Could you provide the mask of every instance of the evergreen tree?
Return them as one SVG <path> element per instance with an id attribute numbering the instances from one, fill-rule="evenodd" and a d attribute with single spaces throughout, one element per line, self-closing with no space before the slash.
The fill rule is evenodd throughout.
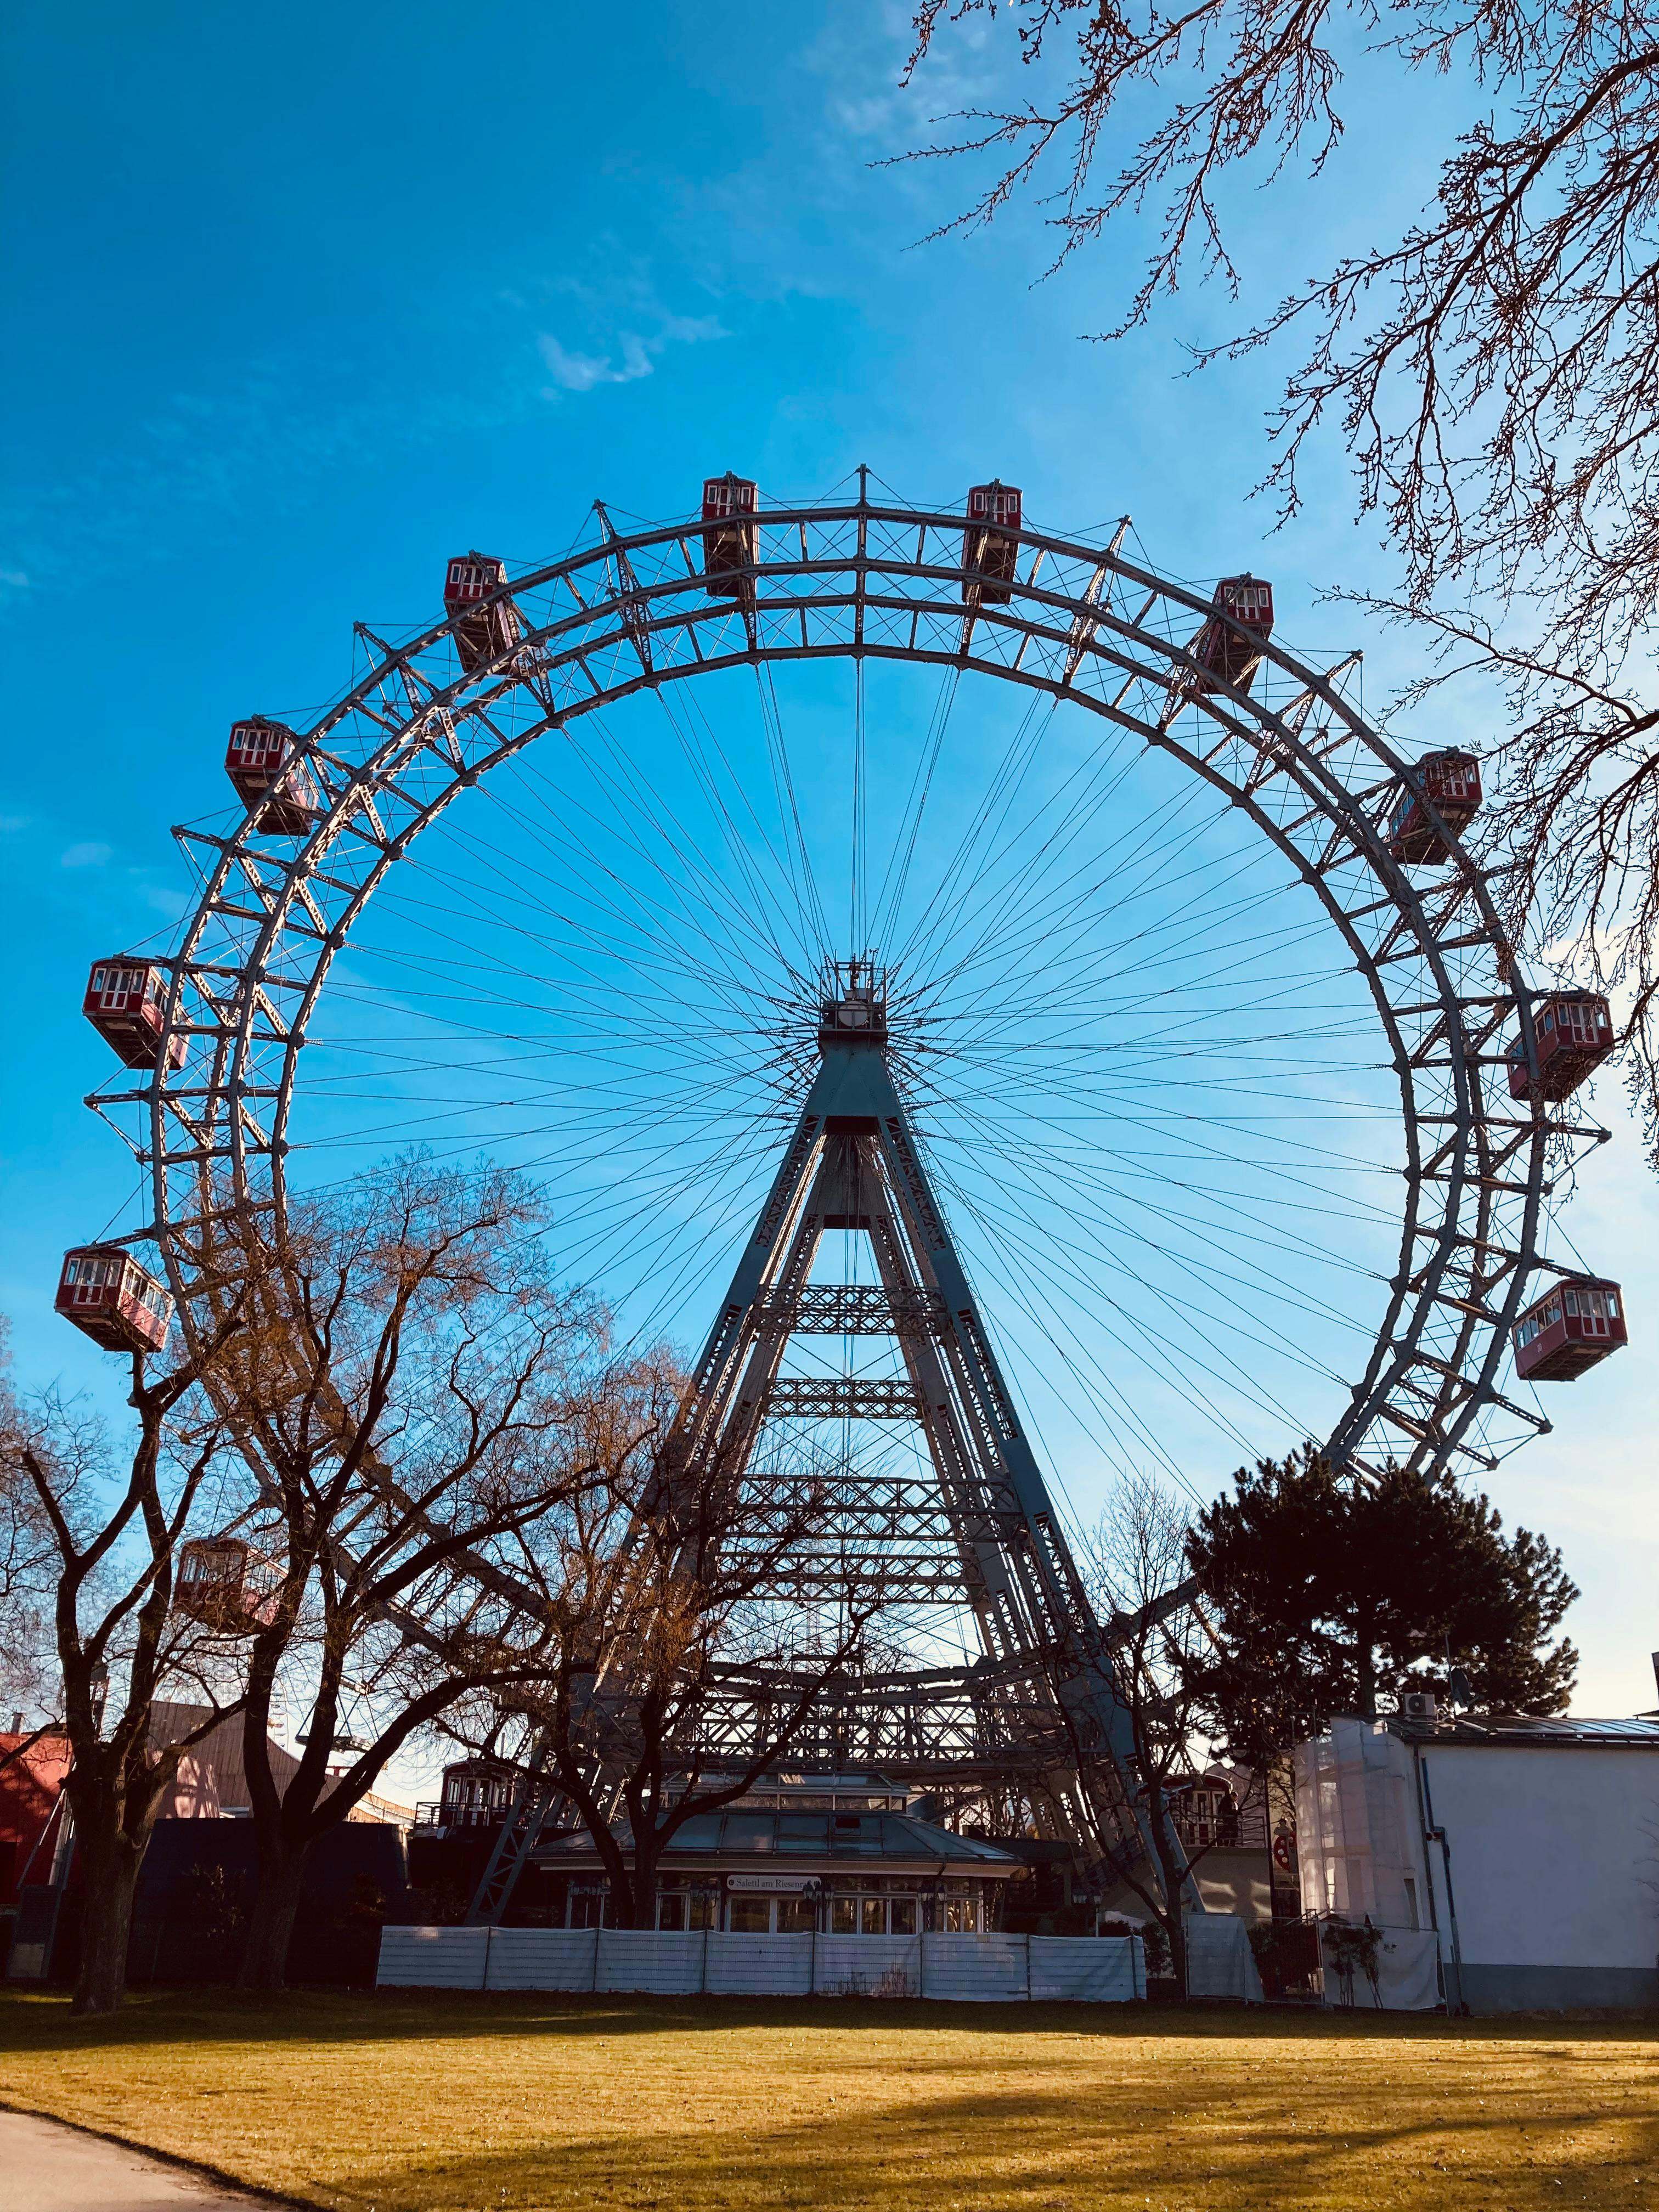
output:
<path id="1" fill-rule="evenodd" d="M 1279 1464 L 1265 1461 L 1236 1476 L 1236 1491 L 1203 1510 L 1188 1538 L 1188 1559 L 1202 1587 L 1217 1647 L 1200 1668 L 1202 1702 L 1237 1756 L 1260 1765 L 1340 1714 L 1376 1717 L 1380 1696 L 1413 1688 L 1445 1692 L 1449 1668 L 1462 1668 L 1478 1708 L 1548 1713 L 1565 1709 L 1578 1659 L 1570 1641 L 1549 1641 L 1577 1593 L 1553 1547 L 1525 1528 L 1510 1537 L 1486 1497 L 1468 1492 L 1446 1472 L 1412 1472 L 1392 1465 L 1363 1484 L 1340 1474 L 1311 1445 Z"/>

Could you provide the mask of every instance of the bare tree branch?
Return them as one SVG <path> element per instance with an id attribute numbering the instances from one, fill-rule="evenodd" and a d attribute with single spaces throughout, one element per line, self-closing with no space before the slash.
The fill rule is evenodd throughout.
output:
<path id="1" fill-rule="evenodd" d="M 1302 349 L 1269 428 L 1279 449 L 1267 479 L 1285 517 L 1299 509 L 1310 439 L 1334 427 L 1355 465 L 1359 514 L 1376 514 L 1403 567 L 1392 608 L 1451 649 L 1418 693 L 1455 673 L 1483 675 L 1501 687 L 1511 730 L 1498 747 L 1488 836 L 1502 859 L 1516 939 L 1553 950 L 1581 981 L 1614 997 L 1625 1021 L 1625 1071 L 1659 1164 L 1659 753 L 1639 740 L 1655 726 L 1653 609 L 1659 604 L 1659 9 L 1549 0 L 1203 0 L 1173 16 L 1112 0 L 923 0 L 907 79 L 914 80 L 950 26 L 975 15 L 1012 21 L 1027 65 L 1069 37 L 1076 67 L 1059 99 L 957 119 L 963 135 L 908 158 L 1001 154 L 1006 164 L 958 221 L 988 222 L 1024 187 L 1055 179 L 1044 205 L 1065 258 L 1120 216 L 1152 211 L 1159 227 L 1145 275 L 1106 337 L 1146 321 L 1159 296 L 1209 276 L 1241 289 L 1223 215 L 1234 171 L 1270 182 L 1295 157 L 1318 175 L 1342 136 L 1336 44 L 1358 33 L 1355 80 L 1377 110 L 1426 69 L 1462 83 L 1468 112 L 1419 218 L 1393 242 L 1353 252 L 1197 358 L 1206 363 L 1285 343 Z"/>

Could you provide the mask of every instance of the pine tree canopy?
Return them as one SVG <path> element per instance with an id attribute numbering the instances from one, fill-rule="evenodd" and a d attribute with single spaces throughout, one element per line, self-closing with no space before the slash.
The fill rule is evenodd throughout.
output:
<path id="1" fill-rule="evenodd" d="M 1578 1658 L 1570 1641 L 1550 1641 L 1578 1591 L 1563 1569 L 1559 1552 L 1526 1528 L 1509 1536 L 1486 1496 L 1466 1492 L 1449 1474 L 1389 1468 L 1359 1484 L 1311 1448 L 1237 1474 L 1234 1491 L 1201 1511 L 1188 1539 L 1188 1559 L 1202 1587 L 1217 1648 L 1200 1668 L 1203 1705 L 1236 1755 L 1253 1763 L 1272 1757 L 1340 1714 L 1376 1717 L 1379 1696 L 1411 1688 L 1443 1691 L 1450 1667 L 1462 1668 L 1478 1709 L 1552 1714 L 1567 1706 Z"/>

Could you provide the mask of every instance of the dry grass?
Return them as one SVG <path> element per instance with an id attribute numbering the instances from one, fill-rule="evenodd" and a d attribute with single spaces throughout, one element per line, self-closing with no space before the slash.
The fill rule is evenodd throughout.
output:
<path id="1" fill-rule="evenodd" d="M 0 2100 L 64 2118 L 340 2212 L 528 2212 L 529 2208 L 662 2206 L 680 2212 L 745 2212 L 752 2207 L 881 2208 L 881 2212 L 1094 2212 L 1119 2208 L 1487 2208 L 1659 2206 L 1659 2036 L 1652 2023 L 1413 2021 L 1114 2008 L 996 2008 L 874 2002 L 303 1994 L 270 2002 L 207 1992 L 139 1996 L 114 2022 L 79 2025 L 58 1999 L 0 1998 Z"/>

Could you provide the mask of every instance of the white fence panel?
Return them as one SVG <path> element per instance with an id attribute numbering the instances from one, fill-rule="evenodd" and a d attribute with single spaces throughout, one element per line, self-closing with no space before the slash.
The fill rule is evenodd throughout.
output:
<path id="1" fill-rule="evenodd" d="M 1144 1960 L 1139 1940 L 953 1936 L 907 1937 L 388 1926 L 382 1930 L 376 1985 L 431 1989 L 600 1990 L 665 1995 L 874 1996 L 976 2002 L 1048 2001 L 1123 2002 L 1146 1994 Z M 1216 1914 L 1188 1920 L 1190 1971 L 1194 1994 L 1259 1998 L 1260 1990 L 1242 1922 Z"/>
<path id="2" fill-rule="evenodd" d="M 937 1934 L 922 1937 L 921 1993 L 929 1999 L 973 2002 L 1024 2001 L 1028 1995 L 1027 1940 L 1021 1936 L 989 1934 L 984 1936 Z"/>
<path id="3" fill-rule="evenodd" d="M 708 1994 L 802 1996 L 812 1992 L 815 1936 L 811 1933 L 763 1935 L 711 1931 L 708 1935 L 705 1988 Z"/>
<path id="4" fill-rule="evenodd" d="M 485 1965 L 491 1930 L 484 1927 L 410 1927 L 383 1926 L 377 1970 L 377 1986 L 481 1990 L 484 1984 Z"/>
<path id="5" fill-rule="evenodd" d="M 493 1990 L 534 1990 L 589 1991 L 594 1988 L 598 1936 L 596 1929 L 558 1929 L 501 1927 L 493 1929 L 484 1986 Z"/>
<path id="6" fill-rule="evenodd" d="M 1034 2002 L 1127 2002 L 1145 1997 L 1146 1984 L 1143 1946 L 1139 1937 L 1064 1938 L 1030 1937 L 1030 1994 Z"/>
<path id="7" fill-rule="evenodd" d="M 1262 1987 L 1243 1922 L 1235 1915 L 1190 1913 L 1185 1922 L 1188 1957 L 1188 1990 L 1190 1996 L 1228 1998 L 1260 2002 L 1263 2001 Z"/>
<path id="8" fill-rule="evenodd" d="M 821 1936 L 817 1938 L 814 1988 L 817 1994 L 846 1996 L 917 1996 L 921 1989 L 921 1938 L 873 1936 Z"/>
<path id="9" fill-rule="evenodd" d="M 706 1937 L 702 1932 L 676 1933 L 646 1930 L 602 1929 L 599 1934 L 595 1987 L 602 1991 L 679 1995 L 698 1994 L 703 1988 Z"/>

